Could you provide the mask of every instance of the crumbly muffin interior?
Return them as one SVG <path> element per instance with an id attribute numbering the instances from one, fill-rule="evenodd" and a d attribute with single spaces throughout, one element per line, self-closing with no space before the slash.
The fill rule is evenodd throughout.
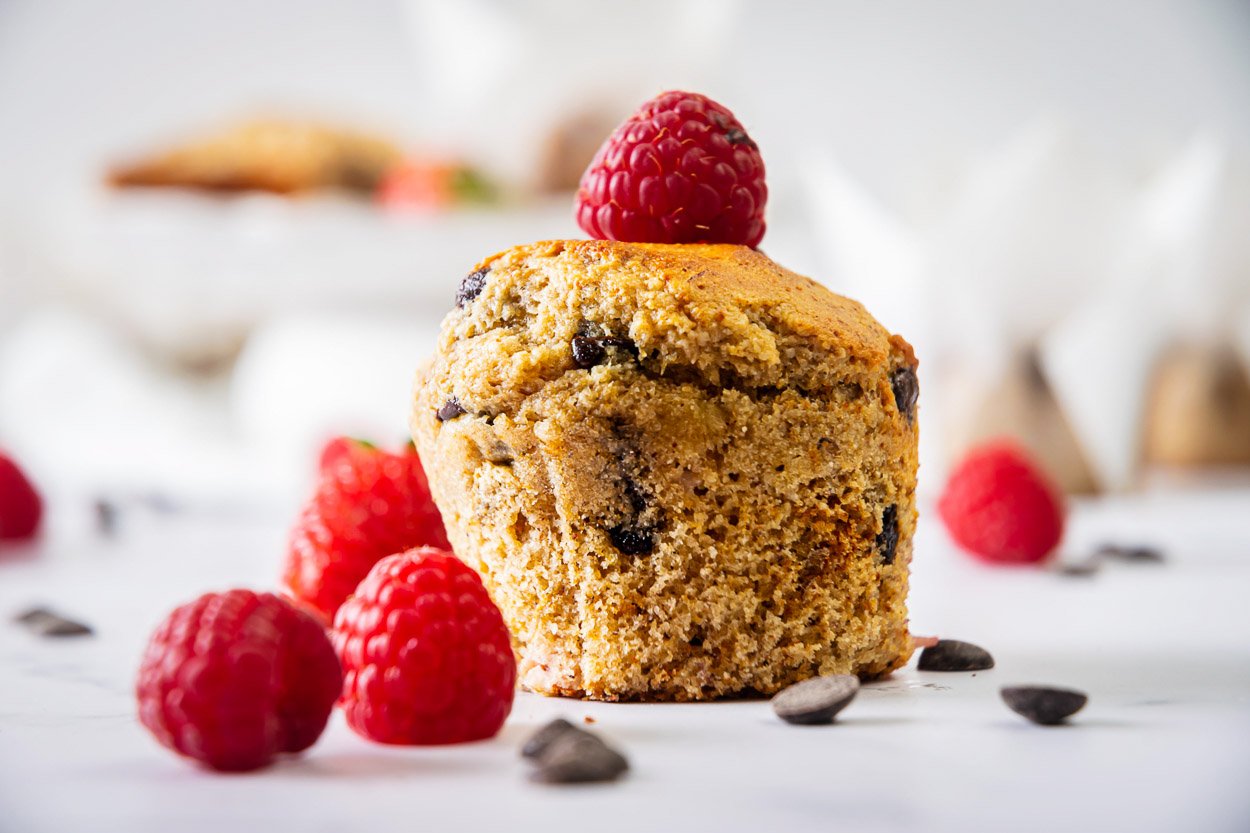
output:
<path id="1" fill-rule="evenodd" d="M 535 690 L 605 699 L 702 699 L 748 692 L 769 693 L 819 672 L 879 675 L 905 662 L 911 652 L 905 605 L 915 507 L 915 360 L 904 340 L 889 335 L 855 302 L 847 301 L 743 247 L 554 242 L 512 249 L 483 263 L 462 285 L 458 307 L 447 316 L 434 362 L 418 383 L 412 427 L 456 551 L 482 573 L 516 637 L 523 682 Z"/>

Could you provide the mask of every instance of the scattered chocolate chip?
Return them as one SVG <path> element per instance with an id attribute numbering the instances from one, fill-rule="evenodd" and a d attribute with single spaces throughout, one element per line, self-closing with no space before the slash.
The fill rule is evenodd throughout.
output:
<path id="1" fill-rule="evenodd" d="M 462 308 L 476 298 L 481 292 L 486 282 L 489 268 L 482 268 L 467 275 L 461 282 L 456 295 L 456 306 Z"/>
<path id="2" fill-rule="evenodd" d="M 941 639 L 937 643 L 922 650 L 918 663 L 918 669 L 924 671 L 957 672 L 984 670 L 994 668 L 994 660 L 989 652 L 975 644 L 954 640 Z"/>
<path id="3" fill-rule="evenodd" d="M 538 758 L 545 752 L 558 735 L 568 731 L 578 731 L 577 727 L 563 718 L 558 718 L 547 723 L 534 733 L 524 744 L 521 749 L 521 755 L 525 758 Z"/>
<path id="4" fill-rule="evenodd" d="M 1129 562 L 1142 563 L 1163 563 L 1165 558 L 1161 550 L 1155 547 L 1144 545 L 1130 545 L 1104 544 L 1096 550 L 1096 556 Z"/>
<path id="5" fill-rule="evenodd" d="M 537 767 L 531 774 L 531 780 L 547 783 L 584 783 L 614 780 L 628 770 L 628 762 L 623 755 L 603 742 L 599 737 L 564 720 L 556 720 L 540 729 L 522 748 L 522 755 L 536 763 Z"/>
<path id="6" fill-rule="evenodd" d="M 882 516 L 882 531 L 876 536 L 875 543 L 882 563 L 886 565 L 893 564 L 899 536 L 897 512 L 897 506 L 892 504 L 884 509 Z"/>
<path id="7" fill-rule="evenodd" d="M 597 721 L 593 716 L 589 715 L 583 715 L 583 722 L 588 725 L 595 724 Z"/>
<path id="8" fill-rule="evenodd" d="M 635 528 L 625 525 L 619 525 L 609 529 L 608 534 L 611 541 L 617 550 L 626 555 L 650 555 L 654 549 L 654 531 L 648 528 Z"/>
<path id="9" fill-rule="evenodd" d="M 28 610 L 15 617 L 15 621 L 25 626 L 33 632 L 41 636 L 52 637 L 60 637 L 90 635 L 94 632 L 90 627 L 80 622 L 66 618 L 45 607 L 37 607 Z"/>
<path id="10" fill-rule="evenodd" d="M 831 723 L 839 712 L 848 705 L 858 692 L 861 683 L 856 676 L 843 674 L 817 677 L 792 685 L 775 695 L 771 701 L 772 708 L 779 718 L 789 723 L 799 725 L 814 725 Z"/>
<path id="11" fill-rule="evenodd" d="M 96 529 L 102 535 L 111 537 L 116 531 L 118 512 L 118 508 L 116 504 L 104 498 L 99 498 L 92 503 Z"/>
<path id="12" fill-rule="evenodd" d="M 903 366 L 894 371 L 891 376 L 891 385 L 897 407 L 910 423 L 914 420 L 915 408 L 918 398 L 918 380 L 914 369 L 909 366 Z"/>
<path id="13" fill-rule="evenodd" d="M 576 335 L 571 342 L 572 355 L 575 364 L 581 368 L 589 368 L 597 365 L 602 362 L 606 355 L 606 351 L 598 339 L 586 336 Z"/>
<path id="14" fill-rule="evenodd" d="M 450 420 L 467 413 L 455 395 L 448 398 L 444 404 L 436 410 L 436 417 L 441 422 Z"/>
<path id="15" fill-rule="evenodd" d="M 1088 696 L 1082 692 L 1069 689 L 1039 686 L 1007 686 L 1000 689 L 1000 695 L 1009 708 L 1033 722 L 1043 725 L 1054 725 L 1062 723 L 1069 717 L 1079 711 L 1088 702 Z"/>
<path id="16" fill-rule="evenodd" d="M 1101 569 L 1101 560 L 1096 556 L 1078 561 L 1067 561 L 1058 563 L 1055 567 L 1054 570 L 1062 575 L 1078 577 L 1087 577 L 1095 574 Z"/>

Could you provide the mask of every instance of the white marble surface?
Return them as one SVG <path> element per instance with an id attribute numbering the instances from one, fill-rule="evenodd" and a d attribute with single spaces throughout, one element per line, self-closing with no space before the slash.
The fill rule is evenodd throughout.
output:
<path id="1" fill-rule="evenodd" d="M 686 705 L 591 704 L 520 695 L 504 732 L 494 741 L 452 748 L 386 748 L 359 739 L 336 714 L 325 736 L 306 756 L 251 775 L 219 776 L 202 771 L 160 749 L 136 723 L 130 686 L 146 634 L 170 607 L 207 589 L 272 584 L 284 536 L 285 519 L 170 515 L 140 509 L 124 512 L 115 539 L 97 537 L 85 509 L 60 506 L 41 544 L 0 558 L 0 832 L 83 831 L 361 830 L 826 831 L 1244 831 L 1250 828 L 1250 580 L 1250 490 L 1129 497 L 1080 507 L 1069 537 L 1072 553 L 1104 539 L 1160 544 L 1170 557 L 1165 566 L 1110 566 L 1091 578 L 979 567 L 951 551 L 936 524 L 922 526 L 914 574 L 913 629 L 982 643 L 996 655 L 998 668 L 972 676 L 905 671 L 864 689 L 837 726 L 799 729 L 776 721 L 763 701 Z M 610 785 L 558 789 L 529 784 L 516 749 L 531 730 L 553 716 L 594 717 L 595 728 L 627 750 L 634 768 L 626 780 Z M 1070 685 L 1089 691 L 1091 702 L 1068 728 L 1035 728 L 1008 711 L 997 698 L 1000 684 L 1031 681 Z M 46 603 L 94 624 L 96 637 L 42 641 L 7 620 L 33 603 Z"/>

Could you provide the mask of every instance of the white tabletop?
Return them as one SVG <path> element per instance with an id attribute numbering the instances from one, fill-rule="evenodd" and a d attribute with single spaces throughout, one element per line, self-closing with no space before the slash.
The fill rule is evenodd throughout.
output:
<path id="1" fill-rule="evenodd" d="M 0 559 L 0 831 L 279 831 L 410 830 L 773 831 L 1246 831 L 1250 826 L 1250 533 L 1250 490 L 1229 490 L 1104 501 L 1079 506 L 1068 540 L 1073 553 L 1104 540 L 1161 545 L 1169 557 L 1165 565 L 1110 565 L 1090 578 L 982 567 L 953 552 L 935 523 L 922 524 L 914 572 L 912 630 L 978 642 L 994 653 L 998 667 L 975 675 L 922 673 L 911 668 L 865 688 L 834 726 L 801 728 L 779 723 L 763 701 L 695 705 L 599 704 L 520 695 L 503 733 L 494 741 L 448 748 L 383 748 L 356 737 L 336 713 L 326 734 L 307 755 L 254 774 L 221 776 L 198 769 L 157 746 L 136 721 L 131 685 L 147 633 L 171 607 L 208 589 L 273 586 L 286 519 L 161 514 L 138 508 L 124 512 L 115 538 L 97 536 L 86 512 L 63 506 L 39 546 Z M 558 788 L 528 783 L 516 750 L 532 730 L 556 715 L 584 718 L 627 753 L 634 768 L 623 782 Z M 1015 681 L 1051 683 L 1086 689 L 1091 703 L 1065 728 L 1034 727 L 1004 708 L 996 689 Z M 95 626 L 96 636 L 58 641 L 38 638 L 6 620 L 25 607 L 43 602 Z"/>

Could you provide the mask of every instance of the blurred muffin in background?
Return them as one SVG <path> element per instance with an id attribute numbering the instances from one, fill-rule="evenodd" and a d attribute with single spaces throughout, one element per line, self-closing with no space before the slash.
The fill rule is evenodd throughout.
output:
<path id="1" fill-rule="evenodd" d="M 372 193 L 387 172 L 402 161 L 401 151 L 393 143 L 380 137 L 316 123 L 261 118 L 117 167 L 108 174 L 109 183 L 118 187 L 168 187 L 217 192 L 264 191 L 288 196 L 326 188 Z"/>
<path id="2" fill-rule="evenodd" d="M 1250 465 L 1250 379 L 1231 349 L 1208 346 L 1187 345 L 1174 347 L 1161 360 L 1156 372 L 1148 405 L 1145 436 L 1145 457 L 1148 462 L 1177 467 Z"/>

